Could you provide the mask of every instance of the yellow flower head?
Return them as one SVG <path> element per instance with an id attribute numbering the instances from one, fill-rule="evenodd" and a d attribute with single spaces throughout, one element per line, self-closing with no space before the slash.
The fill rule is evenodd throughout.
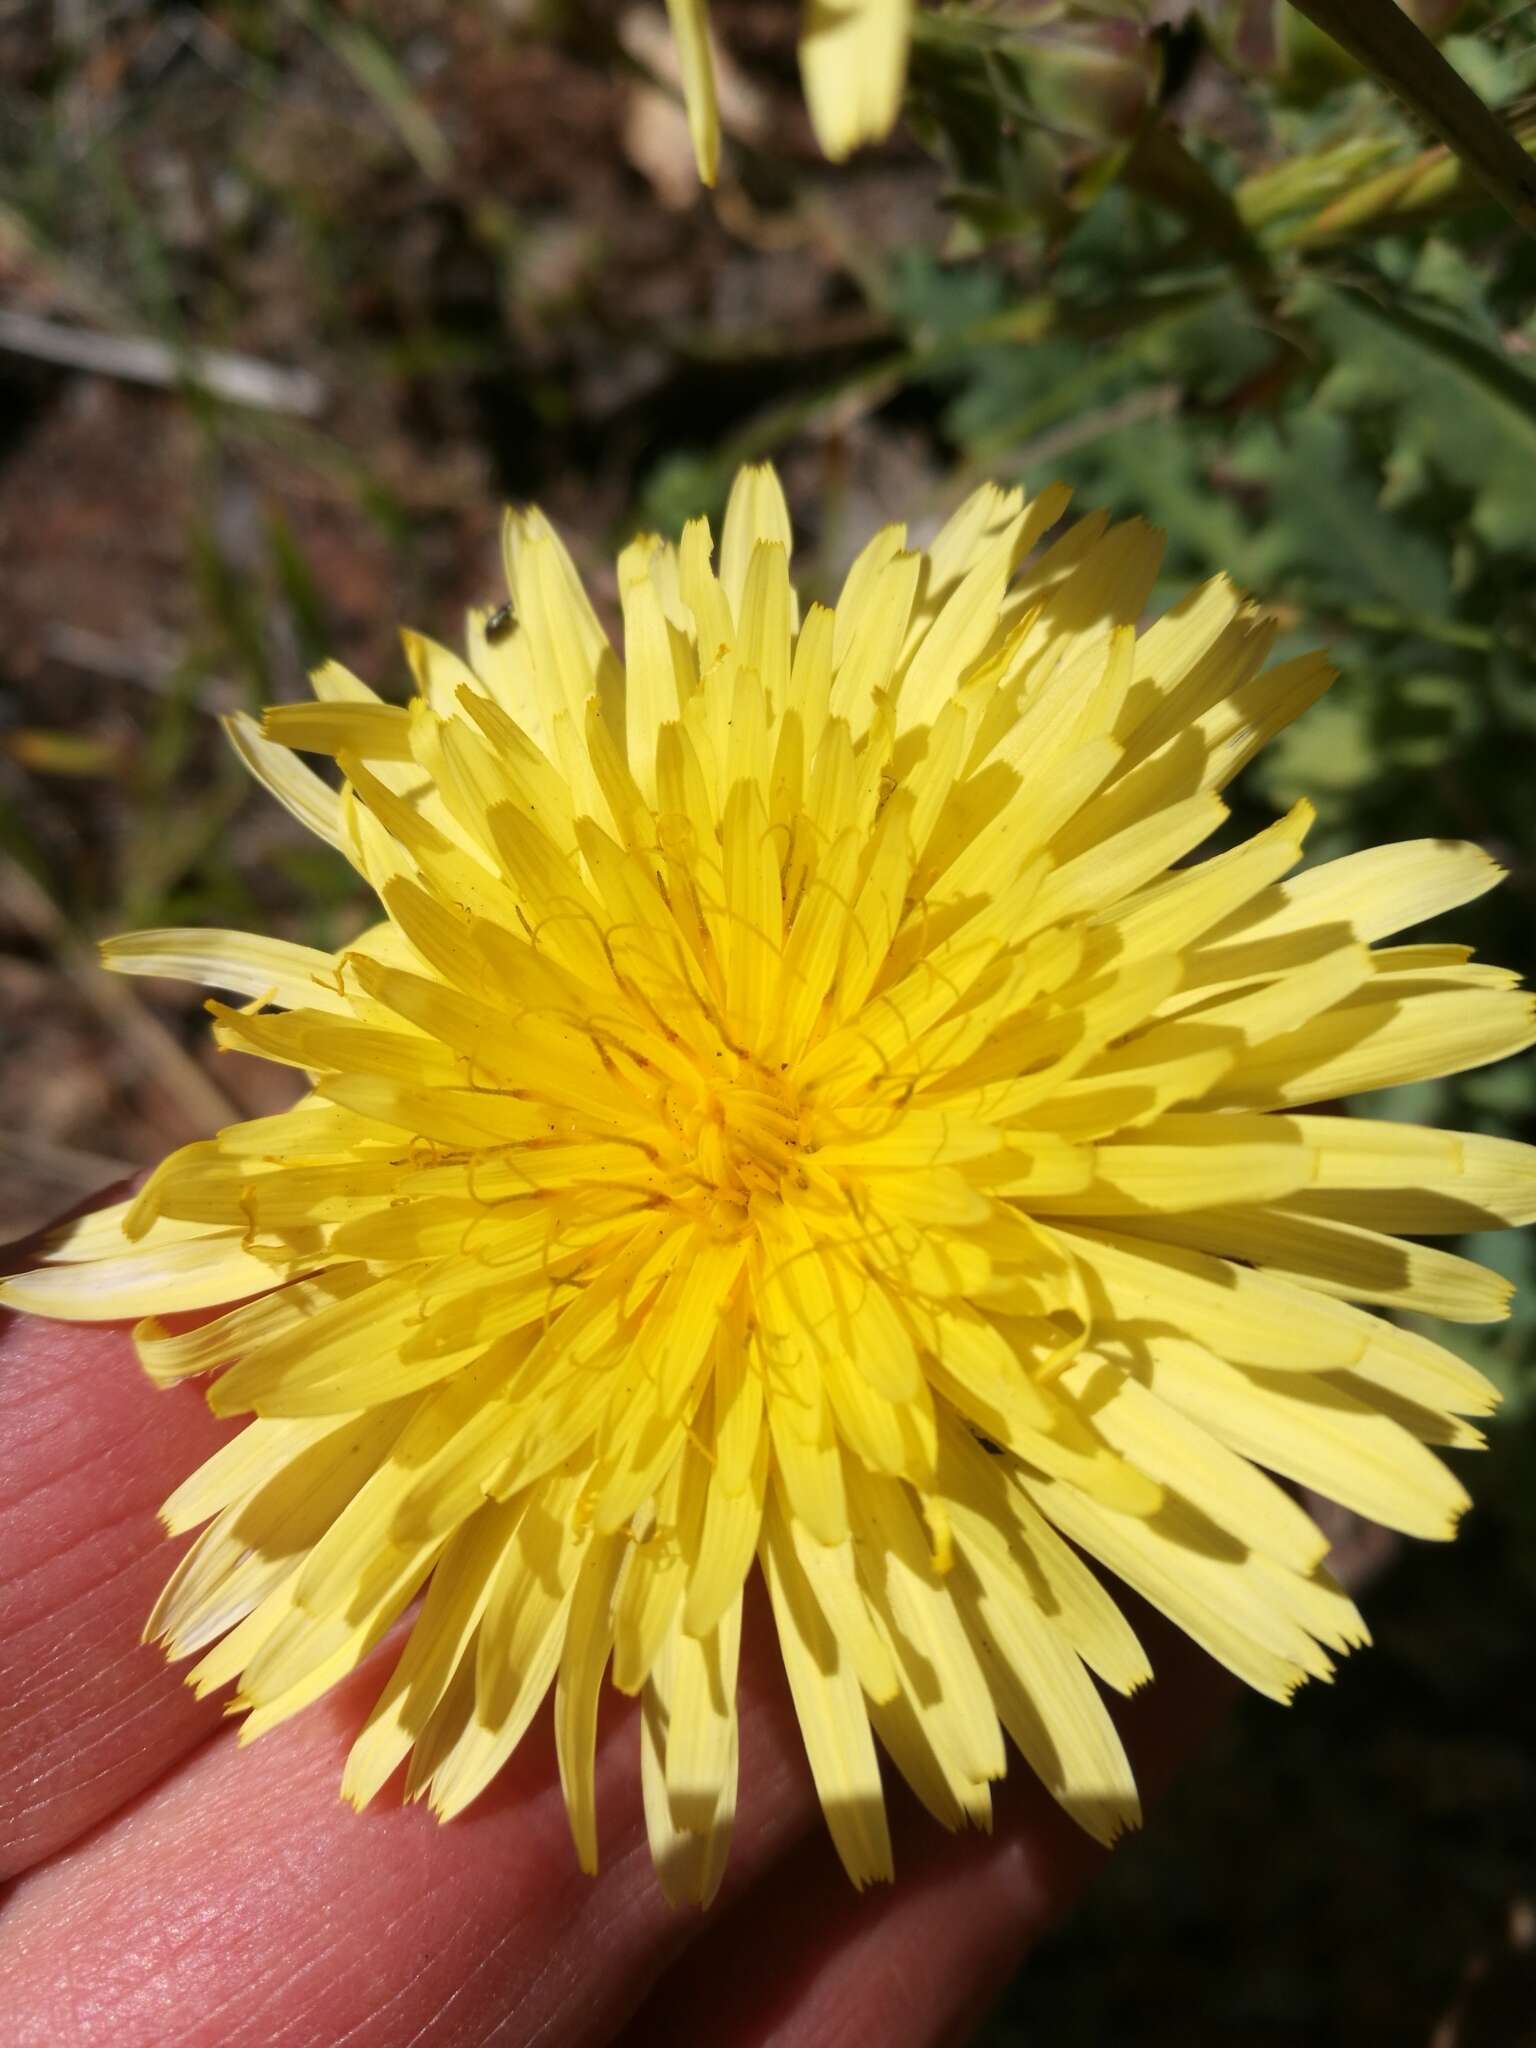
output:
<path id="1" fill-rule="evenodd" d="M 840 162 L 863 144 L 883 140 L 896 122 L 905 80 L 914 0 L 805 0 L 799 62 L 807 103 L 818 141 L 827 157 Z M 720 126 L 706 0 L 667 0 L 699 174 L 705 184 L 714 185 L 718 169 Z"/>
<path id="2" fill-rule="evenodd" d="M 1529 999 L 1456 946 L 1375 944 L 1487 890 L 1498 871 L 1474 846 L 1412 841 L 1297 873 L 1308 806 L 1204 861 L 1191 858 L 1227 815 L 1218 791 L 1329 679 L 1315 656 L 1264 667 L 1275 627 L 1219 578 L 1140 632 L 1160 544 L 1140 522 L 1059 525 L 1067 493 L 977 492 L 923 551 L 888 526 L 863 549 L 832 608 L 798 605 L 780 485 L 766 468 L 737 478 L 716 562 L 705 521 L 621 556 L 622 664 L 540 514 L 508 519 L 510 611 L 471 619 L 468 660 L 408 635 L 419 695 L 402 709 L 330 665 L 312 702 L 233 722 L 233 740 L 268 789 L 360 870 L 385 918 L 339 955 L 225 932 L 148 932 L 107 946 L 119 970 L 198 977 L 251 1000 L 213 1009 L 219 1042 L 303 1071 L 302 1103 L 173 1154 L 133 1201 L 72 1226 L 4 1298 L 45 1315 L 133 1318 L 144 1365 L 161 1382 L 210 1371 L 213 1409 L 256 1418 L 166 1504 L 172 1531 L 206 1524 L 150 1623 L 201 1689 L 235 1680 L 254 1735 L 342 1678 L 423 1591 L 403 1652 L 347 1762 L 345 1792 L 361 1805 L 408 1759 L 407 1790 L 452 1816 L 488 1786 L 553 1685 L 560 1763 L 579 1856 L 594 1865 L 593 1728 L 602 1676 L 643 1699 L 645 1806 L 668 1892 L 707 1899 L 721 1876 L 736 1794 L 736 1673 L 745 1581 L 761 1571 L 827 1823 L 856 1883 L 890 1873 L 877 1745 L 944 1822 L 985 1822 L 1007 1732 L 1065 1807 L 1105 1837 L 1137 1817 L 1132 1775 L 1097 1686 L 1138 1687 L 1147 1662 L 1084 1553 L 1128 1582 L 1255 1688 L 1281 1700 L 1365 1632 L 1322 1564 L 1326 1540 L 1269 1469 L 1415 1535 L 1449 1535 L 1465 1495 L 1426 1445 L 1470 1444 L 1493 1390 L 1458 1358 L 1357 1303 L 1483 1322 L 1505 1314 L 1506 1283 L 1462 1258 L 1396 1237 L 1528 1221 L 1536 1212 L 1536 1150 L 1302 1108 L 1499 1058 L 1536 1038 Z M 191 1331 L 159 1317 L 242 1301 Z M 331 756 L 340 792 L 295 755 Z"/>

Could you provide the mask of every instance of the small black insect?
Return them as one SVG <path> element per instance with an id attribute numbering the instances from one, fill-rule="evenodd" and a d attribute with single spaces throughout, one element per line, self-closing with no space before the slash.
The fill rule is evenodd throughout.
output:
<path id="1" fill-rule="evenodd" d="M 494 643 L 502 639 L 517 624 L 513 604 L 509 601 L 501 604 L 488 614 L 484 623 L 484 631 L 488 640 Z"/>

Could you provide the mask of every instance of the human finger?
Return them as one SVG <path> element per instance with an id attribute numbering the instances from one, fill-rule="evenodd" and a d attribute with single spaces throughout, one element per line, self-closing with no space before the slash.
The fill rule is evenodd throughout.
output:
<path id="1" fill-rule="evenodd" d="M 0 1603 L 0 1878 L 18 1873 L 58 1850 L 143 1789 L 219 1725 L 219 1702 L 195 1700 L 159 1652 L 139 1640 L 156 1595 L 184 1546 L 168 1544 L 156 1512 L 168 1492 L 231 1434 L 191 1385 L 159 1392 L 144 1378 L 123 1325 L 63 1325 L 0 1313 L 0 1554 L 5 1560 L 5 1598 Z"/>

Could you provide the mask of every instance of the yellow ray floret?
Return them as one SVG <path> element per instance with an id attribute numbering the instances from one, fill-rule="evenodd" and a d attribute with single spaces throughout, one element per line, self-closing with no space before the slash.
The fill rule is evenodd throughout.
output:
<path id="1" fill-rule="evenodd" d="M 356 1665 L 423 1596 L 343 1781 L 360 1806 L 395 1776 L 447 1818 L 482 1792 L 552 1694 L 557 1756 L 580 1862 L 599 1858 L 594 1749 L 603 1681 L 640 1697 L 645 1813 L 668 1895 L 707 1900 L 721 1879 L 738 1792 L 737 1678 L 748 1579 L 761 1577 L 828 1826 L 856 1884 L 891 1874 L 881 1769 L 894 1766 L 945 1822 L 986 1824 L 1010 1739 L 1068 1811 L 1104 1840 L 1137 1820 L 1136 1786 L 1098 1686 L 1134 1690 L 1147 1661 L 1087 1557 L 1127 1581 L 1254 1687 L 1282 1700 L 1365 1634 L 1324 1567 L 1325 1539 L 1275 1473 L 1418 1536 L 1448 1536 L 1466 1499 L 1434 1448 L 1474 1443 L 1493 1391 L 1458 1358 L 1372 1308 L 1483 1322 L 1507 1312 L 1500 1278 L 1417 1237 L 1523 1224 L 1536 1217 L 1536 1151 L 1509 1142 L 1318 1113 L 1333 1097 L 1501 1059 L 1536 1039 L 1530 1000 L 1457 947 L 1382 942 L 1483 892 L 1498 872 L 1477 848 L 1423 840 L 1302 867 L 1309 806 L 1205 860 L 1230 777 L 1329 680 L 1314 657 L 1265 668 L 1272 628 L 1221 579 L 1143 630 L 1158 538 L 1138 522 L 1064 521 L 1065 493 L 977 492 L 924 551 L 890 526 L 858 556 L 834 607 L 799 602 L 779 481 L 765 468 L 737 480 L 716 554 L 704 521 L 621 557 L 622 661 L 540 514 L 508 519 L 511 626 L 472 621 L 468 659 L 410 635 L 415 700 L 394 706 L 329 664 L 310 703 L 234 721 L 230 736 L 259 781 L 351 862 L 379 900 L 379 922 L 337 955 L 239 933 L 148 931 L 107 944 L 110 967 L 210 984 L 217 1041 L 301 1072 L 300 1103 L 174 1153 L 130 1201 L 64 1228 L 0 1295 L 19 1309 L 73 1319 L 134 1318 L 142 1363 L 160 1384 L 210 1372 L 212 1407 L 250 1423 L 166 1504 L 169 1529 L 203 1528 L 149 1622 L 202 1690 L 234 1681 L 252 1734 L 299 1710 Z M 816 76 L 901 13 L 850 3 L 815 14 Z M 707 68 L 700 9 L 677 5 L 694 76 Z"/>
<path id="2" fill-rule="evenodd" d="M 905 84 L 914 0 L 804 0 L 800 46 L 800 67 L 811 122 L 822 150 L 831 160 L 843 160 L 863 144 L 881 141 L 895 125 Z M 721 127 L 707 0 L 666 0 L 698 174 L 705 185 L 715 184 L 719 166 Z M 722 563 L 722 580 L 730 587 L 727 565 Z"/>

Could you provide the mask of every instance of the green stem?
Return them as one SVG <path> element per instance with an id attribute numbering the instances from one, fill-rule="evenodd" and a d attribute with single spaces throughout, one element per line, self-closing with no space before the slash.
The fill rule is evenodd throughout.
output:
<path id="1" fill-rule="evenodd" d="M 1509 131 L 1394 0 L 1291 0 L 1291 4 L 1386 86 L 1443 141 L 1527 233 L 1536 236 L 1536 168 Z"/>

